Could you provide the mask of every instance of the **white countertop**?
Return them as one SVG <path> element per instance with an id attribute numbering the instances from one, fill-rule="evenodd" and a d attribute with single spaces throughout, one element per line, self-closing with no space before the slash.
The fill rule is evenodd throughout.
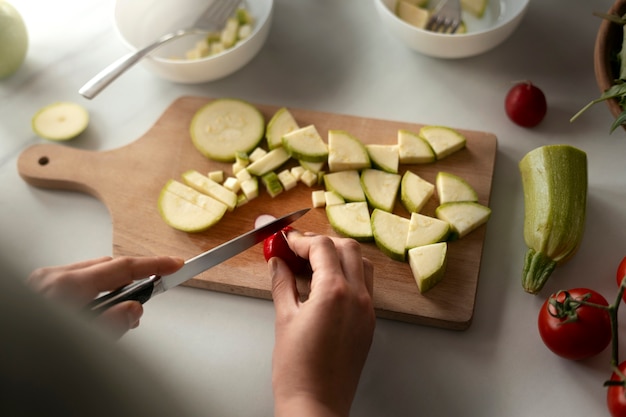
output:
<path id="1" fill-rule="evenodd" d="M 43 141 L 31 133 L 30 120 L 37 108 L 57 100 L 74 100 L 89 108 L 92 122 L 83 136 L 67 145 L 92 150 L 113 149 L 131 142 L 147 130 L 174 99 L 184 95 L 239 97 L 254 102 L 386 119 L 446 125 L 495 133 L 499 144 L 491 202 L 493 214 L 488 226 L 473 323 L 465 332 L 435 329 L 380 319 L 353 409 L 354 416 L 480 416 L 607 415 L 603 382 L 610 374 L 608 350 L 593 359 L 576 364 L 556 357 L 543 346 L 535 326 L 539 306 L 552 291 L 580 286 L 593 287 L 612 301 L 615 295 L 614 274 L 618 263 L 626 253 L 626 182 L 625 178 L 626 136 L 623 131 L 607 134 L 612 118 L 604 104 L 596 106 L 572 125 L 568 119 L 585 103 L 599 95 L 593 72 L 593 46 L 600 21 L 590 13 L 607 10 L 611 1 L 533 1 L 518 31 L 499 48 L 478 57 L 460 60 L 432 59 L 410 51 L 381 27 L 372 0 L 277 0 L 272 30 L 264 48 L 248 67 L 220 81 L 197 86 L 179 85 L 157 79 L 140 66 L 129 71 L 91 102 L 79 96 L 77 90 L 89 77 L 126 52 L 111 26 L 112 0 L 11 0 L 29 25 L 30 47 L 27 62 L 17 75 L 0 81 L 0 253 L 24 276 L 38 266 L 62 264 L 112 253 L 112 223 L 104 204 L 84 194 L 33 188 L 21 180 L 16 169 L 17 157 L 26 147 Z M 273 343 L 273 305 L 268 301 L 179 287 L 147 303 L 142 324 L 119 343 L 144 355 L 146 360 L 184 398 L 206 416 L 271 416 L 270 366 Z M 543 144 L 569 143 L 587 152 L 589 160 L 588 222 L 581 250 L 569 263 L 557 269 L 541 295 L 534 297 L 522 291 L 520 280 L 525 248 L 522 236 L 523 199 L 517 163 L 526 152 Z M 533 80 L 547 95 L 549 110 L 544 123 L 532 130 L 516 127 L 504 114 L 504 96 L 514 81 Z"/>

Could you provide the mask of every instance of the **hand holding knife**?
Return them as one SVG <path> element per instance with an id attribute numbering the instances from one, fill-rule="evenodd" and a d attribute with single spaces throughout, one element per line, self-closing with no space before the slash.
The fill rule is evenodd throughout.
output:
<path id="1" fill-rule="evenodd" d="M 87 305 L 86 309 L 95 314 L 99 314 L 110 307 L 123 301 L 134 300 L 143 304 L 153 297 L 187 281 L 195 276 L 261 242 L 290 224 L 308 212 L 308 207 L 289 214 L 265 224 L 186 261 L 182 268 L 170 275 L 160 276 L 154 275 L 127 285 L 97 298 Z"/>

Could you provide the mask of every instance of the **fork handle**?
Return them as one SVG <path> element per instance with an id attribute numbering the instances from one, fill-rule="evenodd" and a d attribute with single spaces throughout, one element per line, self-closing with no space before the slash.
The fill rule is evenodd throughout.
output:
<path id="1" fill-rule="evenodd" d="M 80 88 L 79 93 L 87 99 L 92 99 L 111 83 L 127 70 L 148 54 L 165 43 L 191 32 L 187 30 L 180 30 L 165 35 L 154 42 L 136 51 L 123 56 L 105 68 Z"/>

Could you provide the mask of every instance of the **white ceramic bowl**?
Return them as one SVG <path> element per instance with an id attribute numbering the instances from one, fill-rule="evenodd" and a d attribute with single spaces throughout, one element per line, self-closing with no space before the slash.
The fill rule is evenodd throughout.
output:
<path id="1" fill-rule="evenodd" d="M 161 78 L 180 83 L 201 83 L 220 79 L 242 68 L 259 52 L 266 40 L 270 29 L 273 10 L 273 0 L 245 0 L 245 6 L 256 19 L 252 34 L 235 46 L 219 54 L 196 60 L 174 59 L 172 57 L 184 57 L 186 51 L 192 49 L 198 40 L 204 37 L 200 35 L 189 35 L 163 45 L 141 61 L 146 68 Z M 118 33 L 125 45 L 132 51 L 151 43 L 164 34 L 189 26 L 209 4 L 206 0 L 116 0 L 114 12 L 114 22 Z"/>
<path id="2" fill-rule="evenodd" d="M 396 4 L 398 0 L 374 0 L 378 12 L 384 25 L 398 38 L 409 47 L 425 55 L 440 58 L 461 58 L 473 56 L 483 53 L 497 46 L 509 37 L 518 26 L 527 9 L 529 0 L 489 0 L 485 15 L 479 19 L 464 12 L 462 17 L 467 27 L 467 34 L 444 34 L 436 33 L 415 27 L 401 20 L 395 13 Z"/>

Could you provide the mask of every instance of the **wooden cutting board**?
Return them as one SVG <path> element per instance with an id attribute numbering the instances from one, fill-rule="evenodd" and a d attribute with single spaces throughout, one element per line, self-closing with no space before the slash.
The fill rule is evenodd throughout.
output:
<path id="1" fill-rule="evenodd" d="M 59 144 L 39 144 L 26 149 L 18 159 L 18 171 L 25 181 L 36 187 L 73 190 L 93 195 L 105 204 L 113 219 L 113 256 L 166 254 L 189 258 L 253 228 L 254 220 L 261 214 L 280 216 L 304 207 L 311 207 L 311 189 L 303 184 L 274 198 L 263 191 L 260 197 L 226 215 L 217 225 L 202 233 L 190 234 L 175 230 L 165 224 L 158 213 L 157 202 L 160 190 L 169 178 L 179 179 L 184 170 L 195 169 L 203 173 L 220 169 L 230 172 L 230 165 L 208 160 L 197 151 L 191 141 L 188 130 L 192 116 L 202 106 L 212 100 L 204 97 L 182 97 L 171 104 L 151 128 L 136 141 L 120 148 L 107 151 L 86 151 Z M 408 264 L 392 260 L 381 253 L 373 243 L 362 244 L 364 253 L 375 265 L 374 295 L 376 312 L 379 317 L 444 328 L 462 330 L 469 327 L 473 315 L 486 225 L 482 226 L 462 239 L 449 244 L 447 269 L 443 281 L 424 295 L 419 294 Z M 438 171 L 448 171 L 464 177 L 477 191 L 480 203 L 488 205 L 489 201 L 497 147 L 497 138 L 488 132 L 459 130 L 467 136 L 466 148 L 438 162 L 431 164 L 402 166 L 402 173 L 408 168 L 433 184 Z M 187 282 L 192 287 L 267 299 L 271 299 L 271 286 L 262 252 L 262 245 L 258 245 Z M 350 132 L 366 143 L 396 144 L 398 128 L 419 131 L 420 124 L 366 118 L 297 109 L 289 109 L 300 125 L 314 124 L 324 138 L 329 129 L 342 129 Z M 332 235 L 336 235 L 327 220 L 324 209 L 313 209 L 293 225 L 300 230 Z M 268 121 L 278 107 L 259 104 L 258 108 Z M 422 214 L 433 215 L 438 201 L 435 195 L 423 209 Z M 409 216 L 398 201 L 395 212 L 404 216 Z M 306 288 L 306 282 L 299 280 L 300 288 Z"/>

